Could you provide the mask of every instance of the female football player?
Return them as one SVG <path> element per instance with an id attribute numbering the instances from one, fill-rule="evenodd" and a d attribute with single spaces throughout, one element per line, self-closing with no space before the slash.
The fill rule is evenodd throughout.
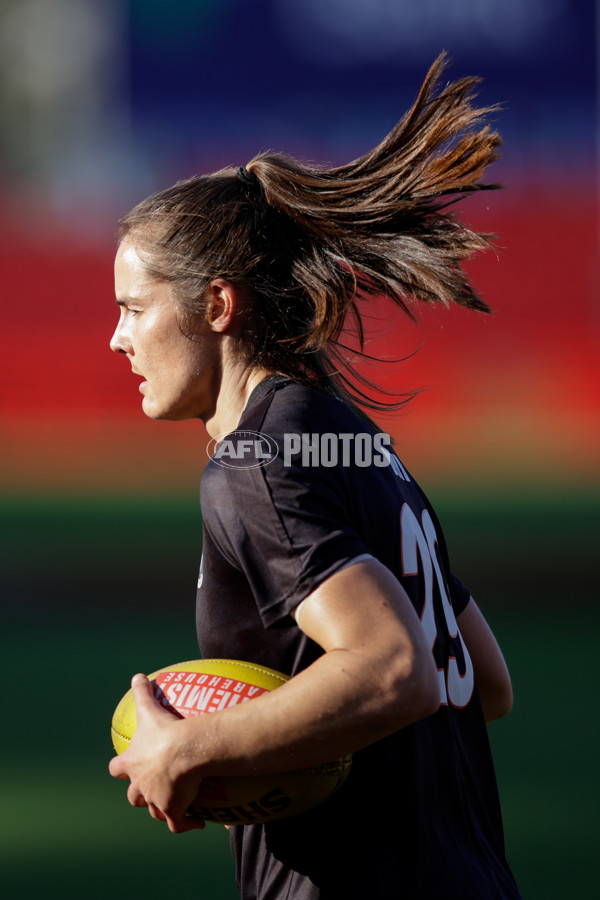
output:
<path id="1" fill-rule="evenodd" d="M 437 87 L 445 62 L 441 56 L 430 70 L 414 105 L 380 145 L 350 165 L 319 169 L 279 155 L 259 154 L 244 167 L 186 180 L 140 203 L 121 222 L 115 273 L 120 319 L 111 344 L 141 378 L 142 409 L 152 419 L 202 419 L 217 449 L 202 478 L 203 545 L 197 604 L 198 639 L 202 657 L 233 658 L 269 666 L 293 677 L 278 690 L 216 714 L 180 720 L 158 705 L 146 676 L 133 678 L 139 725 L 129 748 L 109 764 L 112 776 L 129 779 L 128 799 L 176 832 L 205 826 L 193 807 L 203 777 L 290 771 L 353 754 L 352 772 L 344 786 L 315 810 L 274 823 L 232 826 L 230 834 L 242 898 L 302 900 L 402 897 L 471 900 L 520 897 L 505 857 L 500 807 L 485 723 L 511 710 L 511 682 L 496 640 L 469 592 L 452 572 L 441 526 L 428 500 L 366 411 L 387 406 L 372 390 L 345 344 L 351 331 L 360 342 L 362 316 L 383 296 L 412 318 L 421 304 L 456 304 L 487 311 L 459 264 L 489 241 L 461 224 L 448 209 L 457 199 L 483 189 L 482 174 L 496 156 L 501 138 L 481 122 L 488 111 L 473 106 L 474 77 Z"/>

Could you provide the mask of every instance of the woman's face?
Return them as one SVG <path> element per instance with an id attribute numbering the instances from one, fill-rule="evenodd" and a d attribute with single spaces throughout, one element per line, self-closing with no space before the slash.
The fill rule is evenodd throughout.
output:
<path id="1" fill-rule="evenodd" d="M 206 419 L 213 413 L 216 400 L 219 360 L 217 338 L 206 323 L 201 324 L 199 332 L 191 339 L 180 330 L 176 306 L 170 285 L 150 279 L 137 252 L 134 239 L 125 239 L 120 245 L 115 262 L 115 290 L 117 303 L 120 308 L 120 318 L 110 344 L 112 351 L 125 354 L 131 363 L 132 371 L 144 379 L 139 388 L 143 396 L 142 407 L 146 415 L 154 419 L 178 420 L 196 418 Z"/>

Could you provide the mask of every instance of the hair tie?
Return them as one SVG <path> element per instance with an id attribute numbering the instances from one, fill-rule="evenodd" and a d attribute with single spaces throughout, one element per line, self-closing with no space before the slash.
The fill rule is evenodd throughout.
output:
<path id="1" fill-rule="evenodd" d="M 236 177 L 241 181 L 248 186 L 252 187 L 256 186 L 259 182 L 258 177 L 253 173 L 249 171 L 243 166 L 238 169 L 236 173 Z"/>

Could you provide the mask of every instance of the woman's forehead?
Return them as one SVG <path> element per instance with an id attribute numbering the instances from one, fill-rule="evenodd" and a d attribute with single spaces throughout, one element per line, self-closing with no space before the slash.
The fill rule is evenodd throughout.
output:
<path id="1" fill-rule="evenodd" d="M 118 247 L 116 255 L 114 268 L 115 274 L 115 284 L 117 292 L 130 297 L 134 297 L 148 288 L 155 281 L 149 274 L 138 245 L 134 239 L 125 238 Z"/>

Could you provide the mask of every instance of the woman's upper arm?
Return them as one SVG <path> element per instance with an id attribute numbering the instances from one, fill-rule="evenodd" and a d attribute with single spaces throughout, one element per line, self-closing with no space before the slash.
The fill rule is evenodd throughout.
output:
<path id="1" fill-rule="evenodd" d="M 472 661 L 486 720 L 488 722 L 508 714 L 512 708 L 513 698 L 510 676 L 499 645 L 492 631 L 472 597 L 466 607 L 457 617 L 457 622 Z"/>
<path id="2" fill-rule="evenodd" d="M 433 712 L 439 704 L 439 690 L 433 659 L 418 617 L 403 587 L 388 569 L 375 559 L 369 558 L 347 567 L 330 577 L 302 602 L 293 614 L 303 632 L 322 647 L 326 655 L 341 651 L 346 652 L 344 667 L 356 670 L 357 683 L 376 691 L 383 700 L 388 685 L 390 693 L 400 690 L 401 705 L 421 702 L 420 695 L 424 698 L 424 716 Z"/>

